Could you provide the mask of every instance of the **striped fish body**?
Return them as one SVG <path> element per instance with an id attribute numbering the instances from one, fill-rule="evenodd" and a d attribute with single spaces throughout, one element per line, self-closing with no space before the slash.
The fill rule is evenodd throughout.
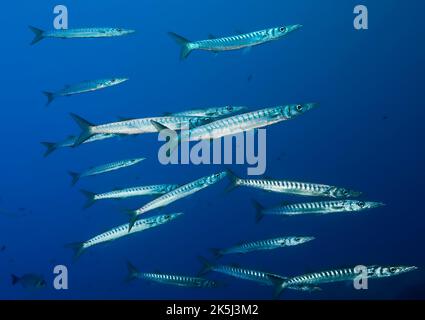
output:
<path id="1" fill-rule="evenodd" d="M 67 86 L 63 89 L 53 94 L 55 97 L 60 96 L 67 96 L 94 91 L 113 86 L 117 85 L 128 80 L 127 78 L 113 78 L 109 79 L 103 79 L 97 80 L 87 81 L 72 85 Z"/>
<path id="2" fill-rule="evenodd" d="M 277 276 L 272 274 L 260 271 L 253 270 L 230 266 L 222 265 L 212 266 L 211 270 L 216 272 L 221 273 L 237 278 L 245 280 L 252 281 L 263 284 L 271 286 L 275 285 L 274 277 Z"/>
<path id="3" fill-rule="evenodd" d="M 227 172 L 219 173 L 204 177 L 179 187 L 159 197 L 148 203 L 139 209 L 135 211 L 135 216 L 137 216 L 152 210 L 159 208 L 164 207 L 173 202 L 191 195 L 216 183 L 222 180 L 226 176 Z"/>
<path id="4" fill-rule="evenodd" d="M 341 269 L 321 272 L 313 273 L 294 277 L 289 279 L 285 282 L 285 286 L 292 287 L 290 286 L 313 285 L 317 285 L 323 283 L 327 283 L 345 281 L 350 281 L 355 279 L 359 274 L 359 272 L 355 272 L 354 268 L 344 268 L 346 269 Z"/>
<path id="5" fill-rule="evenodd" d="M 171 191 L 177 188 L 179 185 L 161 184 L 163 185 L 157 185 L 141 186 L 128 188 L 99 194 L 94 195 L 94 200 L 113 199 L 122 199 L 141 196 L 163 194 Z"/>
<path id="6" fill-rule="evenodd" d="M 146 159 L 144 158 L 134 158 L 136 159 L 131 159 L 118 161 L 98 166 L 92 168 L 80 174 L 80 177 L 83 177 L 96 175 L 108 172 L 117 170 L 131 166 L 135 165 L 144 160 Z"/>
<path id="7" fill-rule="evenodd" d="M 88 143 L 98 141 L 104 140 L 116 137 L 119 135 L 111 134 L 97 134 L 84 141 L 84 143 Z M 69 136 L 69 137 L 62 141 L 55 144 L 56 148 L 67 147 L 73 147 L 78 137 L 76 136 Z"/>
<path id="8" fill-rule="evenodd" d="M 91 127 L 89 131 L 93 134 L 118 134 L 131 135 L 157 132 L 157 130 L 151 122 L 154 121 L 162 124 L 172 130 L 179 130 L 183 128 L 189 129 L 191 127 L 199 126 L 210 121 L 208 118 L 201 117 L 181 116 L 166 116 L 164 117 L 156 117 L 135 119 L 117 122 L 109 123 Z"/>
<path id="9" fill-rule="evenodd" d="M 216 52 L 235 50 L 252 47 L 258 45 L 275 40 L 280 39 L 290 33 L 301 28 L 301 25 L 293 25 L 289 26 L 285 26 L 266 29 L 249 33 L 220 38 L 212 37 L 208 40 L 190 41 L 181 36 L 171 32 L 169 34 L 173 37 L 176 42 L 182 46 L 181 57 L 183 59 L 187 57 L 192 50 L 202 50 Z"/>
<path id="10" fill-rule="evenodd" d="M 161 215 L 139 220 L 134 224 L 134 226 L 130 232 L 128 230 L 128 224 L 121 225 L 96 236 L 86 241 L 82 245 L 82 250 L 86 249 L 93 246 L 103 243 L 119 239 L 128 235 L 143 231 L 152 228 L 156 227 L 174 220 L 184 213 L 172 213 L 174 214 Z"/>
<path id="11" fill-rule="evenodd" d="M 281 237 L 277 238 L 270 239 L 257 241 L 245 243 L 220 251 L 220 254 L 247 253 L 262 250 L 272 250 L 278 248 L 294 246 L 299 245 L 305 243 L 314 239 L 314 237 Z"/>
<path id="12" fill-rule="evenodd" d="M 231 114 L 240 112 L 246 109 L 246 107 L 232 106 L 227 106 L 223 107 L 214 107 L 202 109 L 189 110 L 176 113 L 172 113 L 173 116 L 187 116 L 202 117 L 217 118 L 230 115 Z"/>
<path id="13" fill-rule="evenodd" d="M 234 182 L 235 186 L 241 186 L 253 188 L 271 192 L 291 194 L 293 195 L 322 197 L 339 198 L 355 197 L 360 195 L 360 192 L 350 190 L 329 185 L 299 182 L 281 180 L 259 179 L 244 179 L 236 178 Z"/>
<path id="14" fill-rule="evenodd" d="M 61 29 L 57 30 L 45 31 L 41 35 L 45 38 L 60 38 L 64 39 L 73 38 L 95 38 L 114 37 L 126 35 L 134 32 L 134 30 L 125 29 L 119 28 L 80 28 L 76 29 Z"/>
<path id="15" fill-rule="evenodd" d="M 138 278 L 159 283 L 177 286 L 183 287 L 200 288 L 209 288 L 217 286 L 216 282 L 209 280 L 197 277 L 193 277 L 177 275 L 166 274 L 158 273 L 140 273 Z"/>
<path id="16" fill-rule="evenodd" d="M 288 204 L 274 208 L 262 210 L 262 214 L 279 215 L 291 216 L 294 215 L 317 214 L 326 214 L 346 212 L 356 212 L 364 210 L 378 207 L 383 205 L 382 203 L 372 202 L 368 202 L 353 200 L 337 200 L 333 201 L 325 201 L 305 203 L 292 204 Z"/>
<path id="17" fill-rule="evenodd" d="M 315 107 L 315 104 L 298 105 L 290 105 L 268 108 L 252 112 L 242 114 L 214 121 L 210 123 L 188 130 L 182 131 L 180 139 L 184 141 L 196 141 L 208 139 L 216 139 L 224 136 L 231 135 L 263 127 L 294 118 Z"/>

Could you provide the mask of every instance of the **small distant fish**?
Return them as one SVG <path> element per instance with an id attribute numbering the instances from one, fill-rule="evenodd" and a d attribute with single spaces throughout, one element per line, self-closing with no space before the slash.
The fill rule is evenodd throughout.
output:
<path id="1" fill-rule="evenodd" d="M 253 76 L 254 75 L 250 74 L 247 79 L 249 83 L 250 82 L 251 82 L 253 78 Z"/>
<path id="2" fill-rule="evenodd" d="M 167 155 L 171 154 L 178 145 L 180 141 L 195 141 L 217 139 L 222 137 L 260 128 L 295 118 L 315 108 L 318 105 L 314 103 L 309 103 L 305 104 L 295 104 L 273 107 L 236 115 L 222 119 L 217 120 L 188 130 L 181 131 L 179 135 L 173 138 L 168 142 L 169 148 Z M 160 131 L 173 129 L 162 123 L 153 120 L 151 121 L 159 133 Z"/>
<path id="3" fill-rule="evenodd" d="M 263 179 L 242 179 L 238 177 L 232 172 L 229 176 L 231 183 L 227 190 L 242 186 L 254 188 L 271 192 L 283 193 L 296 195 L 337 198 L 342 198 L 357 197 L 361 195 L 361 192 L 339 187 L 321 184 L 289 181 L 285 180 Z"/>
<path id="4" fill-rule="evenodd" d="M 41 29 L 31 26 L 29 26 L 30 30 L 34 33 L 35 36 L 30 45 L 32 45 L 40 41 L 45 38 L 59 38 L 63 39 L 78 38 L 97 38 L 114 37 L 127 35 L 135 32 L 134 30 L 118 28 L 90 28 L 68 29 L 58 29 L 49 31 L 45 31 Z"/>
<path id="5" fill-rule="evenodd" d="M 86 196 L 87 200 L 86 205 L 85 203 L 84 208 L 87 208 L 93 205 L 96 201 L 106 199 L 123 199 L 133 197 L 143 196 L 150 195 L 155 195 L 167 193 L 177 188 L 180 185 L 164 184 L 159 185 L 152 185 L 132 187 L 123 189 L 116 190 L 99 194 L 84 190 L 80 191 Z"/>
<path id="6" fill-rule="evenodd" d="M 211 39 L 192 42 L 185 38 L 173 32 L 169 32 L 169 34 L 181 47 L 181 52 L 180 57 L 182 60 L 188 57 L 189 54 L 194 50 L 203 50 L 213 52 L 218 52 L 242 49 L 251 47 L 275 40 L 278 40 L 292 32 L 301 28 L 303 25 L 290 25 L 267 29 L 259 31 L 227 37 L 220 38 L 210 37 Z"/>
<path id="7" fill-rule="evenodd" d="M 111 241 L 116 240 L 123 237 L 152 228 L 153 228 L 172 221 L 181 216 L 184 213 L 172 213 L 174 214 L 159 215 L 144 219 L 141 219 L 135 222 L 134 226 L 130 232 L 128 231 L 129 227 L 129 224 L 125 224 L 111 229 L 92 238 L 84 242 L 74 243 L 66 245 L 66 247 L 74 250 L 74 259 L 78 258 L 84 251 L 93 246 Z"/>
<path id="8" fill-rule="evenodd" d="M 202 109 L 196 109 L 190 110 L 174 113 L 167 113 L 164 115 L 171 116 L 188 116 L 203 117 L 216 118 L 221 117 L 240 112 L 247 109 L 247 107 L 239 106 L 226 106 L 224 107 L 214 107 Z"/>
<path id="9" fill-rule="evenodd" d="M 34 274 L 26 274 L 20 277 L 17 276 L 13 274 L 11 275 L 12 281 L 12 285 L 20 284 L 23 288 L 28 289 L 40 289 L 46 287 L 46 282 L 42 276 Z"/>
<path id="10" fill-rule="evenodd" d="M 99 125 L 95 125 L 75 114 L 70 115 L 80 128 L 82 132 L 73 146 L 78 146 L 91 137 L 98 134 L 109 134 L 132 135 L 157 132 L 156 127 L 151 123 L 154 121 L 167 126 L 173 130 L 179 130 L 183 127 L 196 127 L 211 121 L 209 118 L 205 117 L 177 116 L 171 116 L 155 117 L 135 119 L 126 120 Z"/>
<path id="11" fill-rule="evenodd" d="M 156 273 L 142 273 L 133 265 L 129 262 L 127 262 L 128 274 L 127 281 L 129 281 L 137 279 L 141 279 L 154 282 L 171 285 L 183 287 L 202 288 L 210 288 L 217 287 L 218 283 L 214 281 L 198 277 L 194 277 L 177 275 L 170 274 Z"/>
<path id="12" fill-rule="evenodd" d="M 299 287 L 321 285 L 319 284 L 347 281 L 352 281 L 358 277 L 362 271 L 355 268 L 344 268 L 346 269 L 341 269 L 319 272 L 283 279 L 282 280 L 276 279 L 276 286 L 275 297 L 279 296 L 284 289 L 289 288 L 291 289 Z M 367 275 L 368 279 L 376 279 L 390 277 L 417 270 L 418 268 L 414 266 L 367 266 Z M 281 282 L 279 286 L 279 281 Z"/>
<path id="13" fill-rule="evenodd" d="M 300 245 L 306 243 L 315 239 L 314 237 L 302 237 L 293 236 L 289 237 L 282 237 L 264 240 L 249 242 L 240 244 L 227 249 L 211 249 L 212 252 L 217 259 L 224 255 L 237 253 L 242 254 L 251 252 L 255 251 L 266 250 L 270 250 L 280 248 Z"/>
<path id="14" fill-rule="evenodd" d="M 268 209 L 263 208 L 258 202 L 254 201 L 254 206 L 256 207 L 257 215 L 257 221 L 260 221 L 264 215 L 293 216 L 314 214 L 319 215 L 347 212 L 357 212 L 380 207 L 385 205 L 383 203 L 379 202 L 352 200 L 337 200 L 335 201 L 325 201 L 305 203 L 289 204 L 284 204 L 280 206 Z"/>
<path id="15" fill-rule="evenodd" d="M 187 184 L 181 186 L 157 198 L 138 209 L 133 211 L 129 211 L 130 219 L 129 228 L 129 232 L 136 221 L 138 216 L 143 214 L 147 212 L 158 208 L 162 208 L 180 199 L 187 197 L 220 181 L 227 175 L 227 172 L 222 172 L 203 177 Z"/>
<path id="16" fill-rule="evenodd" d="M 44 152 L 44 157 L 46 157 L 55 151 L 59 148 L 69 147 L 73 147 L 78 138 L 79 137 L 75 136 L 72 135 L 70 136 L 64 140 L 59 142 L 41 142 L 42 145 L 46 147 L 45 154 Z M 88 143 L 112 138 L 116 137 L 119 135 L 111 134 L 97 134 L 84 141 L 84 143 Z"/>
<path id="17" fill-rule="evenodd" d="M 122 160 L 102 165 L 90 168 L 82 173 L 71 172 L 71 170 L 69 173 L 72 178 L 72 180 L 71 185 L 75 185 L 78 181 L 80 178 L 90 176 L 96 175 L 124 168 L 135 165 L 146 159 L 147 158 L 136 158 L 132 159 Z"/>
<path id="18" fill-rule="evenodd" d="M 6 250 L 6 246 L 5 245 L 1 245 L 3 246 L 0 246 L 0 252 L 4 252 Z"/>
<path id="19" fill-rule="evenodd" d="M 55 98 L 59 97 L 68 96 L 100 90 L 106 88 L 113 86 L 118 85 L 130 79 L 127 78 L 110 78 L 108 79 L 104 79 L 87 81 L 76 84 L 70 85 L 65 86 L 65 88 L 58 91 L 54 92 L 43 91 L 43 94 L 47 97 L 48 101 L 47 100 L 46 106 L 50 104 Z"/>

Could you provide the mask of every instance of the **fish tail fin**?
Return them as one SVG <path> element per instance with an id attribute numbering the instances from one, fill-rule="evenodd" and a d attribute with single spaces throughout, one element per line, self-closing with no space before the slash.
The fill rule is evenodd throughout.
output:
<path id="1" fill-rule="evenodd" d="M 171 138 L 171 133 L 167 138 L 167 143 L 169 144 L 169 148 L 166 152 L 167 157 L 170 157 L 171 155 L 175 150 L 178 146 L 180 138 L 180 135 L 174 134 Z M 166 131 L 175 133 L 175 131 L 170 129 L 164 125 L 158 122 L 151 120 L 151 123 L 159 133 L 163 132 L 165 129 Z"/>
<path id="2" fill-rule="evenodd" d="M 230 180 L 230 182 L 228 186 L 226 187 L 225 192 L 228 193 L 230 192 L 239 186 L 238 182 L 241 180 L 233 171 L 228 168 L 226 168 L 227 175 Z"/>
<path id="3" fill-rule="evenodd" d="M 84 251 L 84 243 L 82 242 L 75 242 L 77 243 L 72 243 L 65 245 L 65 248 L 68 248 L 73 250 L 74 251 L 74 255 L 73 259 L 76 260 L 79 258 Z"/>
<path id="4" fill-rule="evenodd" d="M 203 257 L 202 256 L 198 256 L 198 260 L 201 262 L 202 266 L 202 268 L 198 274 L 200 276 L 205 274 L 212 270 L 213 266 L 213 264 L 209 261 Z"/>
<path id="5" fill-rule="evenodd" d="M 187 58 L 190 53 L 193 49 L 190 46 L 190 41 L 187 39 L 173 32 L 168 32 L 169 36 L 175 40 L 181 47 L 180 59 L 183 60 Z"/>
<path id="6" fill-rule="evenodd" d="M 57 148 L 57 147 L 56 143 L 48 142 L 41 142 L 42 145 L 46 147 L 46 148 L 45 152 L 43 156 L 46 157 L 56 150 Z"/>
<path id="7" fill-rule="evenodd" d="M 138 215 L 136 211 L 132 210 L 126 210 L 130 218 L 129 217 L 128 232 L 129 234 L 132 229 L 137 220 Z"/>
<path id="8" fill-rule="evenodd" d="M 20 277 L 16 276 L 15 274 L 11 274 L 11 277 L 12 285 L 16 285 L 20 280 Z"/>
<path id="9" fill-rule="evenodd" d="M 136 279 L 137 279 L 138 276 L 140 272 L 139 271 L 130 261 L 126 261 L 127 269 L 128 273 L 126 279 L 125 277 L 125 282 L 130 282 Z"/>
<path id="10" fill-rule="evenodd" d="M 38 28 L 31 26 L 29 26 L 30 29 L 34 34 L 35 35 L 31 43 L 29 44 L 33 45 L 38 42 L 42 40 L 44 37 L 43 35 L 44 31 Z"/>
<path id="11" fill-rule="evenodd" d="M 214 258 L 218 259 L 222 257 L 223 256 L 222 251 L 221 249 L 215 248 L 210 248 L 211 253 L 213 254 Z"/>
<path id="12" fill-rule="evenodd" d="M 92 192 L 85 190 L 81 189 L 80 191 L 86 198 L 86 202 L 83 207 L 83 209 L 86 209 L 90 207 L 94 204 L 96 200 L 95 201 L 95 196 L 96 194 Z"/>
<path id="13" fill-rule="evenodd" d="M 78 146 L 85 142 L 88 139 L 94 135 L 95 134 L 91 131 L 94 125 L 81 117 L 75 114 L 71 113 L 70 115 L 79 127 L 80 127 L 81 131 L 80 135 L 77 139 L 74 144 L 74 147 Z"/>
<path id="14" fill-rule="evenodd" d="M 269 275 L 272 281 L 274 286 L 274 290 L 273 297 L 274 299 L 278 299 L 282 292 L 286 287 L 287 282 L 288 278 L 286 277 L 271 275 Z"/>
<path id="15" fill-rule="evenodd" d="M 50 105 L 50 104 L 55 98 L 55 94 L 51 92 L 45 91 L 42 92 L 47 98 L 46 106 Z"/>
<path id="16" fill-rule="evenodd" d="M 264 212 L 263 214 L 264 207 L 257 201 L 253 199 L 252 202 L 256 211 L 256 222 L 259 223 L 262 219 L 264 216 Z"/>
<path id="17" fill-rule="evenodd" d="M 71 186 L 74 186 L 78 181 L 80 177 L 80 174 L 75 172 L 70 171 L 68 172 L 72 179 L 71 184 Z"/>

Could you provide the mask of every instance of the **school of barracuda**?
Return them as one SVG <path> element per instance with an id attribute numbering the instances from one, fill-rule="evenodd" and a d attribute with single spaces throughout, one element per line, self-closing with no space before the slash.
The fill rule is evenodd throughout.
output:
<path id="1" fill-rule="evenodd" d="M 360 197 L 362 193 L 348 188 L 318 183 L 282 180 L 266 178 L 262 179 L 240 178 L 231 171 L 227 170 L 182 183 L 174 181 L 153 185 L 130 186 L 98 193 L 85 190 L 80 190 L 86 198 L 85 209 L 91 206 L 97 201 L 109 199 L 122 199 L 154 195 L 159 197 L 134 210 L 128 210 L 130 221 L 125 224 L 112 228 L 85 241 L 66 245 L 74 250 L 76 259 L 89 248 L 169 223 L 180 217 L 183 213 L 173 213 L 144 217 L 148 212 L 165 207 L 172 203 L 215 185 L 227 177 L 230 181 L 227 192 L 240 186 L 274 193 L 319 198 L 330 198 L 334 200 L 321 200 L 313 202 L 287 203 L 271 208 L 264 208 L 258 201 L 253 200 L 257 221 L 266 216 L 328 215 L 347 212 L 357 212 L 384 206 L 381 202 L 357 200 L 351 199 Z M 120 119 L 119 121 L 95 125 L 75 114 L 70 115 L 82 131 L 77 135 L 71 135 L 63 141 L 55 142 L 41 142 L 46 148 L 44 156 L 48 156 L 57 149 L 67 147 L 76 147 L 80 145 L 97 141 L 126 136 L 160 132 L 167 129 L 181 131 L 170 143 L 170 153 L 183 141 L 195 141 L 215 139 L 268 126 L 296 118 L 317 107 L 316 103 L 295 103 L 271 107 L 250 111 L 244 106 L 225 106 L 190 109 L 172 113 L 166 112 L 159 116 L 150 115 L 146 117 L 134 119 Z M 278 297 L 282 291 L 288 289 L 297 291 L 312 292 L 323 290 L 319 285 L 333 282 L 352 281 L 361 273 L 355 267 L 297 275 L 290 277 L 232 265 L 222 265 L 199 256 L 203 268 L 198 276 L 193 276 L 152 272 L 141 272 L 127 261 L 128 275 L 126 281 L 137 279 L 182 287 L 212 288 L 220 286 L 219 282 L 200 277 L 211 271 L 217 272 L 236 278 L 252 281 L 275 288 L 274 296 Z M 210 51 L 215 53 L 241 49 L 246 50 L 258 45 L 285 38 L 289 34 L 300 29 L 301 25 L 297 24 L 224 37 L 209 36 L 209 39 L 192 42 L 173 32 L 168 33 L 181 47 L 180 59 L 185 59 L 194 50 Z M 238 244 L 221 249 L 210 249 L 216 259 L 228 254 L 252 254 L 257 251 L 266 251 L 292 247 L 296 250 L 311 242 L 313 246 L 316 238 L 308 235 L 297 236 L 291 235 L 282 236 L 268 239 L 246 240 Z M 59 38 L 64 39 L 117 37 L 134 33 L 134 30 L 118 28 L 87 28 L 46 31 L 30 26 L 35 36 L 31 44 L 34 44 L 45 38 Z M 129 80 L 124 77 L 86 81 L 67 86 L 55 92 L 43 92 L 48 99 L 47 104 L 60 97 L 86 93 L 117 85 Z M 144 156 L 132 159 L 115 161 L 93 167 L 81 173 L 70 172 L 73 186 L 80 178 L 102 174 L 135 165 L 144 160 Z M 367 267 L 367 277 L 373 279 L 395 276 L 418 269 L 414 266 L 372 266 Z M 20 281 L 24 284 L 24 278 L 15 277 L 15 283 Z"/>

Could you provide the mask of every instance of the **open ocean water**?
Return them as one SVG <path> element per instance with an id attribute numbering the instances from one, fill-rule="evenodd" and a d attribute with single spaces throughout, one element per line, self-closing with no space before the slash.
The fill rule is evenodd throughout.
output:
<path id="1" fill-rule="evenodd" d="M 127 259 L 144 272 L 196 275 L 201 267 L 197 255 L 213 258 L 208 248 L 226 248 L 239 242 L 291 235 L 313 236 L 317 239 L 301 246 L 223 257 L 220 262 L 289 276 L 356 265 L 415 265 L 420 270 L 395 277 L 370 281 L 368 290 L 354 290 L 352 284 L 339 283 L 323 285 L 322 291 L 313 293 L 285 291 L 281 299 L 393 299 L 424 298 L 424 264 L 425 219 L 423 206 L 425 150 L 423 146 L 425 50 L 425 1 L 361 1 L 369 9 L 369 30 L 355 30 L 353 9 L 360 1 L 313 0 L 235 0 L 175 1 L 171 0 L 37 1 L 4 1 L 1 12 L 2 38 L 0 68 L 1 143 L 0 224 L 0 299 L 272 299 L 273 288 L 211 272 L 207 277 L 226 283 L 224 287 L 199 289 L 181 288 L 141 281 L 125 284 Z M 225 194 L 226 181 L 146 215 L 184 211 L 184 216 L 168 224 L 104 245 L 91 248 L 74 263 L 71 250 L 64 248 L 67 243 L 81 241 L 128 221 L 123 209 L 135 209 L 153 198 L 149 197 L 117 201 L 101 201 L 88 210 L 81 210 L 85 200 L 78 189 L 104 192 L 118 187 L 162 183 L 182 184 L 225 169 L 224 165 L 161 165 L 157 158 L 160 143 L 155 134 L 126 137 L 58 150 L 44 159 L 42 141 L 58 141 L 80 132 L 68 113 L 75 113 L 96 124 L 116 121 L 117 117 L 148 117 L 200 107 L 231 105 L 249 106 L 251 110 L 282 104 L 316 102 L 321 106 L 296 119 L 267 127 L 267 177 L 344 186 L 364 192 L 361 199 L 385 202 L 386 206 L 361 213 L 287 218 L 267 217 L 257 225 L 251 198 L 266 206 L 309 199 L 240 188 Z M 249 52 L 236 51 L 217 54 L 195 51 L 184 61 L 179 61 L 179 47 L 166 33 L 172 31 L 194 40 L 206 39 L 211 34 L 222 36 L 291 24 L 303 24 L 302 29 L 278 41 L 255 47 Z M 123 37 L 104 39 L 46 39 L 30 47 L 33 35 L 28 25 L 50 30 L 54 19 L 53 8 L 60 3 L 68 7 L 69 27 L 118 27 L 135 29 L 137 33 Z M 56 99 L 47 109 L 42 91 L 59 89 L 68 84 L 109 77 L 129 77 L 128 82 L 101 91 Z M 91 166 L 133 157 L 147 157 L 140 165 L 91 178 L 84 178 L 74 187 L 70 186 L 69 170 L 79 172 Z M 11 285 L 11 274 L 21 275 L 30 273 L 43 274 L 48 286 L 38 291 Z M 55 290 L 53 269 L 57 264 L 68 267 L 69 290 Z M 246 177 L 246 165 L 232 165 L 232 169 L 239 175 Z"/>

